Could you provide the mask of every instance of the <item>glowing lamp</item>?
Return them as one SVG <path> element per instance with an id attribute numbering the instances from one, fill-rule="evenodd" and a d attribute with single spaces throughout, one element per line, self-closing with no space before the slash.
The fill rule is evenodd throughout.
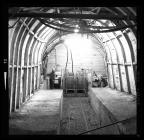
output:
<path id="1" fill-rule="evenodd" d="M 74 29 L 75 34 L 76 33 L 79 32 L 79 29 Z"/>

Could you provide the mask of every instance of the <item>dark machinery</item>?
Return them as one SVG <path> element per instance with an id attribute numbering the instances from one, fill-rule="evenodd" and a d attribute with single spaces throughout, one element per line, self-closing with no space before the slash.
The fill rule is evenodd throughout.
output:
<path id="1" fill-rule="evenodd" d="M 92 81 L 92 87 L 103 87 L 107 86 L 108 82 L 107 84 L 107 77 L 103 75 L 98 76 L 95 74 L 94 76 L 93 74 Z"/>
<path id="2" fill-rule="evenodd" d="M 81 72 L 82 71 L 76 73 L 76 74 L 68 72 L 65 72 L 63 79 L 63 86 L 64 96 L 88 96 L 87 92 L 88 90 L 88 83 L 86 75 L 83 71 Z"/>
<path id="3" fill-rule="evenodd" d="M 76 88 L 78 92 L 84 91 L 82 92 L 86 93 L 88 90 L 88 82 L 87 77 L 85 71 L 80 71 L 76 73 Z"/>
<path id="4" fill-rule="evenodd" d="M 54 88 L 56 89 L 60 89 L 61 87 L 61 72 L 57 71 L 55 72 L 54 81 Z"/>

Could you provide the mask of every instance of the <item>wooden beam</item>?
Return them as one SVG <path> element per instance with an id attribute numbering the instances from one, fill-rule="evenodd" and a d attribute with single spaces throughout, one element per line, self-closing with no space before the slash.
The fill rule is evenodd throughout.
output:
<path id="1" fill-rule="evenodd" d="M 42 12 L 44 13 L 39 12 L 41 13 L 29 12 L 31 13 L 25 12 L 20 12 L 18 13 L 9 13 L 9 18 L 22 17 L 33 17 L 31 18 L 37 17 L 52 18 L 65 18 L 80 19 L 101 19 L 116 20 L 136 20 L 136 17 L 132 16 L 117 15 L 107 14 L 108 15 L 104 14 L 95 15 L 97 14 L 64 14 L 52 13 L 48 13 Z"/>

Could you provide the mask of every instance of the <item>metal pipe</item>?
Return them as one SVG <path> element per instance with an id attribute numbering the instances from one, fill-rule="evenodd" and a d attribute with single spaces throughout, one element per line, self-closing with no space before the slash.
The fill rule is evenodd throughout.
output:
<path id="1" fill-rule="evenodd" d="M 77 135 L 82 135 L 87 133 L 90 132 L 98 130 L 103 128 L 117 124 L 122 123 L 126 121 L 128 121 L 136 117 L 132 117 L 130 118 L 129 118 L 122 120 L 114 122 L 110 124 L 105 125 L 94 129 L 91 129 L 87 131 L 83 132 Z"/>
<path id="2" fill-rule="evenodd" d="M 134 25 L 129 25 L 121 27 L 114 28 L 109 30 L 101 30 L 103 31 L 96 30 L 92 31 L 94 30 L 88 31 L 90 30 L 83 31 L 79 31 L 79 33 L 102 33 L 111 32 L 124 29 L 127 28 L 132 28 L 136 26 L 136 24 Z M 58 30 L 66 32 L 74 33 L 74 31 L 70 30 L 66 29 L 68 30 L 64 29 L 61 29 L 50 25 L 46 23 L 41 20 L 40 21 L 41 23 L 47 26 L 56 30 Z"/>
<path id="3" fill-rule="evenodd" d="M 72 74 L 73 72 L 73 58 L 71 48 L 70 51 L 71 56 L 72 68 Z"/>

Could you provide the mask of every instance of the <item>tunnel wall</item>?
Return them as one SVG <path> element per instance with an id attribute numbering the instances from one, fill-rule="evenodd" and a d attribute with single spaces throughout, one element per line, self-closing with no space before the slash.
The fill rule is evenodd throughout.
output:
<path id="1" fill-rule="evenodd" d="M 8 44 L 9 42 L 8 51 L 9 55 L 8 56 L 8 85 L 10 108 L 10 112 L 19 109 L 21 105 L 27 101 L 34 93 L 35 90 L 39 89 L 40 85 L 40 79 L 41 73 L 43 52 L 49 47 L 48 43 L 49 44 L 55 40 L 55 36 L 58 36 L 57 31 L 49 28 L 43 25 L 38 21 L 32 18 L 21 18 L 14 28 L 9 28 Z M 105 52 L 105 56 L 104 56 L 106 68 L 106 72 L 108 75 L 109 87 L 135 95 L 136 95 L 136 82 L 137 60 L 137 42 L 135 34 L 136 34 L 135 30 L 136 29 L 132 30 L 128 27 L 126 30 L 109 33 L 104 33 L 92 34 L 97 38 L 98 38 Z M 108 26 L 109 25 L 103 22 L 99 23 L 104 26 Z M 14 20 L 9 20 L 9 23 L 12 24 L 16 21 Z M 93 60 L 93 64 L 97 65 L 96 64 L 97 61 Z M 104 65 L 100 68 L 102 69 Z"/>
<path id="2" fill-rule="evenodd" d="M 131 29 L 127 29 L 122 32 L 121 31 L 117 31 L 112 33 L 100 34 L 98 34 L 99 38 L 101 38 L 101 41 L 104 46 L 106 53 L 107 69 L 109 85 L 112 88 L 129 93 L 136 95 L 136 69 L 137 61 L 136 38 L 134 34 Z"/>
<path id="3" fill-rule="evenodd" d="M 99 51 L 99 44 L 97 44 L 93 42 L 91 46 L 88 46 L 88 48 L 86 48 L 86 51 L 78 50 L 74 50 L 72 51 L 73 59 L 73 66 L 74 72 L 76 72 L 82 69 L 84 69 L 90 71 L 94 71 L 98 74 L 106 75 L 106 68 L 104 61 L 104 57 Z M 67 52 L 65 46 L 62 44 L 58 45 L 57 45 L 53 51 L 48 55 L 47 69 L 47 73 L 50 73 L 52 69 L 56 67 L 56 69 L 63 70 L 65 69 L 67 58 Z M 70 52 L 69 51 L 68 57 L 68 61 L 67 68 L 69 72 L 72 72 L 72 64 Z"/>
<path id="4" fill-rule="evenodd" d="M 34 94 L 34 92 L 40 88 L 41 71 L 42 67 L 42 55 L 41 55 L 44 49 L 48 39 L 51 40 L 55 34 L 55 30 L 51 29 L 48 28 L 44 26 L 38 21 L 34 19 L 30 18 L 21 18 L 14 28 L 10 28 L 9 31 L 9 41 L 8 45 L 9 50 L 8 55 L 8 82 L 9 100 L 10 104 L 9 109 L 10 113 L 19 109 L 21 105 L 31 98 L 30 97 Z M 8 24 L 12 24 L 17 21 L 10 20 Z"/>
<path id="5" fill-rule="evenodd" d="M 19 108 L 22 104 L 28 100 L 34 92 L 36 90 L 39 88 L 39 82 L 41 61 L 37 59 L 36 59 L 39 54 L 39 49 L 45 42 L 41 40 L 36 36 L 35 35 L 33 31 L 32 31 L 34 27 L 30 21 L 32 21 L 32 19 L 27 19 L 27 20 L 19 22 L 16 27 L 9 30 L 9 57 L 8 78 L 8 82 L 10 105 L 10 109 L 9 107 L 10 112 L 15 110 Z"/>

